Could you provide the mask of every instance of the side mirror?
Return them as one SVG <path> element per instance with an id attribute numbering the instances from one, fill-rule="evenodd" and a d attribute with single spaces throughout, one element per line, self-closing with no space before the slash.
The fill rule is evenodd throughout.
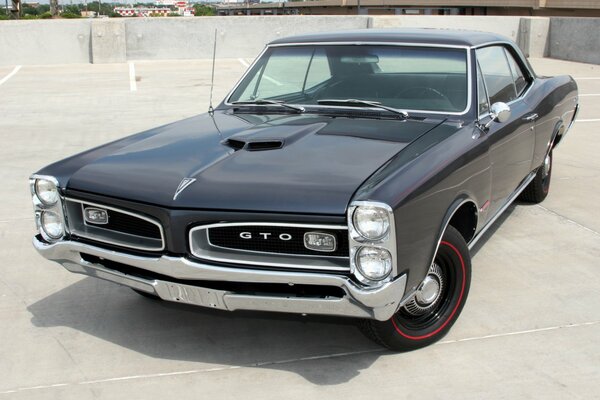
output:
<path id="1" fill-rule="evenodd" d="M 485 126 L 486 129 L 490 127 L 493 122 L 497 122 L 502 123 L 506 122 L 510 118 L 511 112 L 510 107 L 506 103 L 502 102 L 496 102 L 491 106 L 490 111 L 491 119 Z"/>

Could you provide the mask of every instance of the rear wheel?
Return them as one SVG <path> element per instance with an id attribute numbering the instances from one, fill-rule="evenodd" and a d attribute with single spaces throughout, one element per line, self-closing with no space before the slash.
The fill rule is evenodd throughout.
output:
<path id="1" fill-rule="evenodd" d="M 433 263 L 423 281 L 412 299 L 399 309 L 390 320 L 386 321 L 367 320 L 363 322 L 362 329 L 367 336 L 386 347 L 398 351 L 407 351 L 426 346 L 440 339 L 446 334 L 457 319 L 465 303 L 469 291 L 471 275 L 471 265 L 469 251 L 464 239 L 457 230 L 450 225 L 444 234 Z"/>
<path id="2" fill-rule="evenodd" d="M 552 157 L 552 150 L 545 158 L 543 164 L 538 169 L 535 177 L 523 191 L 519 198 L 520 200 L 533 203 L 540 203 L 546 198 L 549 192 L 552 170 L 553 155 Z"/>

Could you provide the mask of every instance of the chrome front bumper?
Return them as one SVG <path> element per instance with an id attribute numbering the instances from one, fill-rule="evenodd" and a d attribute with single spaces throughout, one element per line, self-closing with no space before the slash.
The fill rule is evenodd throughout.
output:
<path id="1" fill-rule="evenodd" d="M 131 255 L 73 241 L 65 241 L 49 244 L 34 237 L 33 244 L 37 251 L 47 259 L 57 262 L 69 271 L 102 279 L 156 295 L 164 300 L 184 303 L 230 311 L 239 310 L 249 310 L 342 316 L 388 320 L 398 309 L 402 303 L 406 287 L 406 275 L 399 276 L 395 280 L 375 289 L 361 287 L 345 276 L 317 273 L 307 273 L 284 271 L 271 271 L 222 267 L 197 262 L 181 257 L 144 257 Z M 81 253 L 145 270 L 178 280 L 192 280 L 265 283 L 281 283 L 291 285 L 319 285 L 341 287 L 345 293 L 344 297 L 307 298 L 282 295 L 271 296 L 244 294 L 155 279 L 145 279 L 108 268 L 99 263 L 91 263 L 82 258 Z"/>

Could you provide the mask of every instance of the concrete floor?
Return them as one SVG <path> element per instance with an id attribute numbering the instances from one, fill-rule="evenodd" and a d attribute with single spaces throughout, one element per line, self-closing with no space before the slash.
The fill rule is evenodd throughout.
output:
<path id="1" fill-rule="evenodd" d="M 338 398 L 479 399 L 501 398 L 580 399 L 597 398 L 600 388 L 600 219 L 598 208 L 600 197 L 600 66 L 536 58 L 533 63 L 539 74 L 571 74 L 579 79 L 582 109 L 579 121 L 555 154 L 552 190 L 542 206 L 515 205 L 501 218 L 483 244 L 475 249 L 473 279 L 469 300 L 457 324 L 441 343 L 403 355 L 384 351 L 362 336 L 352 323 L 344 320 L 259 313 L 228 313 L 151 301 L 110 283 L 70 274 L 36 254 L 29 241 L 34 231 L 27 177 L 41 166 L 74 153 L 132 133 L 206 111 L 210 80 L 210 61 L 137 62 L 133 65 L 135 80 L 130 80 L 130 64 L 25 66 L 0 85 L 0 176 L 4 191 L 0 211 L 0 398 L 14 399 L 249 398 L 274 399 Z M 217 60 L 215 99 L 220 100 L 244 71 L 247 60 Z M 0 67 L 0 81 L 13 71 L 13 67 Z"/>

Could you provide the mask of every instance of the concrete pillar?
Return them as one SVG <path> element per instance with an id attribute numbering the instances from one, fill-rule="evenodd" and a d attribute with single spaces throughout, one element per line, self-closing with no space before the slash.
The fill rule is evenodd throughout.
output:
<path id="1" fill-rule="evenodd" d="M 519 31 L 517 37 L 517 43 L 527 57 L 544 57 L 548 55 L 548 43 L 550 19 L 545 17 L 521 17 L 519 25 Z"/>
<path id="2" fill-rule="evenodd" d="M 119 63 L 126 62 L 126 36 L 125 21 L 116 19 L 101 19 L 92 21 L 91 30 L 91 35 L 92 57 L 91 62 L 96 64 L 101 63 Z"/>

